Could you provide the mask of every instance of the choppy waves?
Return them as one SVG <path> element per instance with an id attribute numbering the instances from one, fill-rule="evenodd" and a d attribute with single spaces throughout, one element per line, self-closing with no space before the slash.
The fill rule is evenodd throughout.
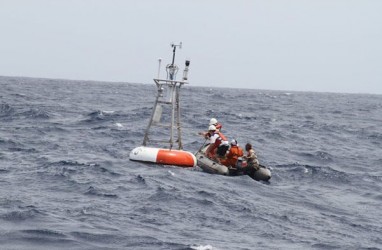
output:
<path id="1" fill-rule="evenodd" d="M 230 177 L 206 174 L 197 169 L 186 169 L 153 165 L 128 161 L 128 152 L 140 144 L 150 115 L 155 93 L 154 84 L 150 85 L 0 77 L 0 159 L 0 245 L 5 249 L 186 249 L 209 250 L 234 249 L 380 249 L 382 245 L 382 227 L 378 221 L 382 216 L 380 208 L 381 201 L 382 127 L 382 97 L 378 95 L 356 95 L 203 88 L 184 87 L 181 94 L 184 148 L 194 153 L 204 141 L 196 134 L 205 129 L 211 116 L 223 123 L 223 131 L 228 138 L 236 138 L 242 146 L 248 141 L 254 144 L 261 162 L 271 168 L 273 176 L 270 183 L 256 182 L 244 176 Z"/>

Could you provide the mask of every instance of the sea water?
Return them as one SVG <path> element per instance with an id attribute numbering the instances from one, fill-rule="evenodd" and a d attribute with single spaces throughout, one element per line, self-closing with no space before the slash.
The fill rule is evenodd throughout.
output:
<path id="1" fill-rule="evenodd" d="M 242 147 L 249 141 L 253 144 L 261 163 L 272 169 L 273 176 L 269 183 L 257 182 L 246 176 L 231 177 L 204 173 L 198 168 L 187 169 L 128 161 L 129 151 L 142 144 L 144 132 L 151 114 L 156 92 L 155 84 L 139 84 L 0 77 L 0 249 L 209 249 L 382 249 L 382 95 L 317 93 L 215 88 L 181 87 L 181 100 L 183 143 L 186 150 L 196 152 L 204 140 L 197 133 L 207 129 L 210 118 L 215 117 L 223 125 L 222 132 L 230 139 L 236 138 Z"/>

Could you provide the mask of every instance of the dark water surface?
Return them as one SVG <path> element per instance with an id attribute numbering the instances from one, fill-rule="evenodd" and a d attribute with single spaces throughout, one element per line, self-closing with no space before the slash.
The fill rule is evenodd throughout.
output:
<path id="1" fill-rule="evenodd" d="M 270 183 L 255 182 L 247 176 L 231 177 L 207 174 L 197 169 L 186 169 L 153 165 L 128 161 L 129 151 L 141 144 L 156 92 L 155 85 L 0 77 L 0 249 L 245 249 L 382 249 L 382 95 L 313 93 L 184 87 L 181 92 L 184 148 L 194 153 L 204 141 L 196 133 L 206 129 L 210 118 L 215 116 L 222 124 L 226 137 L 237 138 L 242 146 L 248 141 L 253 143 L 262 163 L 272 168 L 273 176 Z"/>

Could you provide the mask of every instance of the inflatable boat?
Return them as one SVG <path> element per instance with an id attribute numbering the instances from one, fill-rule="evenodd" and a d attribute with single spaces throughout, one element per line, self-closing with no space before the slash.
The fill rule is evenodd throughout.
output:
<path id="1" fill-rule="evenodd" d="M 204 153 L 208 145 L 207 145 L 197 152 L 195 155 L 197 161 L 197 165 L 204 171 L 213 174 L 229 175 L 232 176 L 245 175 L 242 166 L 244 161 L 238 161 L 237 168 L 230 168 L 215 161 L 207 157 Z M 260 164 L 260 169 L 254 172 L 252 176 L 249 175 L 251 178 L 257 181 L 269 181 L 271 177 L 271 171 L 266 167 Z"/>
<path id="2" fill-rule="evenodd" d="M 229 175 L 229 171 L 228 167 L 218 163 L 214 161 L 209 158 L 203 153 L 199 151 L 195 155 L 197 162 L 197 166 L 198 166 L 204 171 L 208 173 L 214 174 Z"/>

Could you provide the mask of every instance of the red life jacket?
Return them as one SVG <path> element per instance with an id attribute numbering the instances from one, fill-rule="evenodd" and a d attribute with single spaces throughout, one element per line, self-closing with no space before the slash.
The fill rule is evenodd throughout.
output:
<path id="1" fill-rule="evenodd" d="M 215 140 L 215 146 L 218 147 L 223 141 L 227 141 L 226 137 L 219 131 L 214 133 L 217 134 L 218 134 L 219 137 Z"/>
<path id="2" fill-rule="evenodd" d="M 217 128 L 216 129 L 220 131 L 222 127 L 222 124 L 221 123 L 217 123 L 213 125 Z"/>

